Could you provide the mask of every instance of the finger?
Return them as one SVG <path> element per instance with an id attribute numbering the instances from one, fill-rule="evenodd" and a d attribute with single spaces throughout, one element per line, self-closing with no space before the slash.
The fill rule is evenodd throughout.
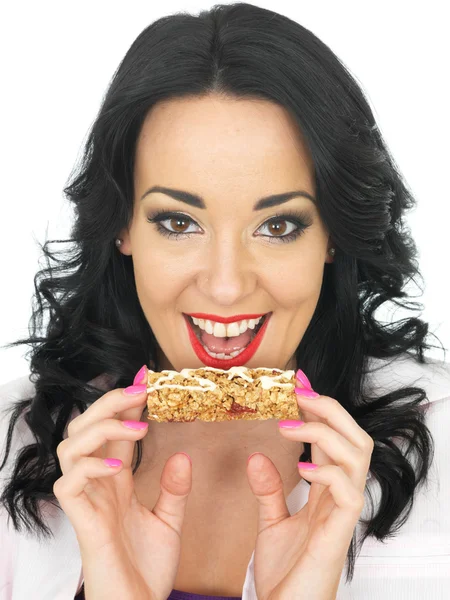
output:
<path id="1" fill-rule="evenodd" d="M 301 371 L 301 379 L 299 379 L 298 372 L 297 370 L 296 377 L 296 384 L 295 391 L 297 395 L 297 401 L 303 420 L 308 423 L 313 422 L 324 422 L 321 418 L 312 412 L 305 410 L 309 405 L 306 408 L 301 401 L 305 396 L 299 394 L 303 389 L 306 393 L 310 392 L 315 394 L 311 387 L 311 385 L 305 374 Z M 333 464 L 333 461 L 327 453 L 317 446 L 313 445 L 311 447 L 311 456 L 312 462 L 322 465 Z M 322 492 L 324 488 L 320 488 L 320 486 L 316 486 L 317 497 Z M 316 399 L 320 398 L 320 396 L 315 398 Z"/>
<path id="2" fill-rule="evenodd" d="M 128 394 L 124 391 L 128 388 L 117 388 L 106 393 L 98 399 L 83 413 L 79 415 L 70 422 L 68 426 L 68 437 L 71 437 L 92 424 L 106 419 L 110 419 L 132 410 L 134 414 L 140 416 L 145 408 L 146 402 L 146 397 L 145 388 L 142 386 L 142 391 L 137 394 Z"/>
<path id="3" fill-rule="evenodd" d="M 124 440 L 133 447 L 137 439 L 141 439 L 147 434 L 147 428 L 140 430 L 131 429 L 127 427 L 120 421 L 116 419 L 107 419 L 100 422 L 94 423 L 84 428 L 76 434 L 62 441 L 57 448 L 57 453 L 63 474 L 67 473 L 74 468 L 77 463 L 83 458 L 91 455 L 110 440 Z M 122 456 L 115 456 L 122 461 L 125 468 L 130 467 L 131 460 L 126 463 Z"/>
<path id="4" fill-rule="evenodd" d="M 67 515 L 73 524 L 81 524 L 91 519 L 94 520 L 96 516 L 95 510 L 88 497 L 84 492 L 86 485 L 92 480 L 104 477 L 112 476 L 122 470 L 123 466 L 115 467 L 108 467 L 101 458 L 83 457 L 65 474 L 60 478 L 56 480 L 53 486 L 53 492 L 57 498 L 63 510 Z"/>
<path id="5" fill-rule="evenodd" d="M 345 536 L 345 532 L 349 533 L 351 539 L 355 526 L 364 507 L 365 500 L 364 496 L 354 485 L 349 477 L 339 466 L 333 465 L 318 466 L 315 470 L 299 469 L 301 476 L 311 482 L 318 483 L 328 487 L 334 501 L 335 506 L 329 515 L 323 525 L 329 535 L 329 539 L 339 540 L 340 536 Z"/>
<path id="6" fill-rule="evenodd" d="M 308 398 L 302 395 L 299 390 L 297 394 L 297 400 L 301 413 L 306 412 L 315 417 L 314 421 L 321 420 L 337 431 L 349 441 L 354 446 L 364 451 L 373 443 L 372 439 L 356 422 L 348 412 L 336 399 L 326 396 L 320 396 L 316 398 Z"/>
<path id="7" fill-rule="evenodd" d="M 161 475 L 160 484 L 161 490 L 158 499 L 152 512 L 161 520 L 170 526 L 181 536 L 183 522 L 188 498 L 192 485 L 192 467 L 191 462 L 187 456 L 182 453 L 176 453 L 167 460 Z"/>
<path id="8" fill-rule="evenodd" d="M 81 430 L 86 428 L 94 423 L 115 417 L 121 421 L 130 420 L 140 420 L 142 414 L 145 409 L 147 395 L 144 387 L 140 393 L 128 395 L 124 390 L 128 388 L 118 388 L 108 392 L 97 400 L 84 412 L 71 421 L 68 426 L 68 438 L 72 437 Z M 135 445 L 135 441 L 128 441 L 117 441 L 107 446 L 97 448 L 93 455 L 99 458 L 110 456 L 115 456 L 123 461 L 125 465 L 130 466 L 132 462 Z"/>
<path id="9" fill-rule="evenodd" d="M 313 413 L 317 421 L 319 419 L 351 444 L 352 448 L 356 448 L 357 452 L 353 453 L 353 458 L 347 465 L 334 459 L 331 448 L 327 447 L 323 444 L 313 444 L 311 451 L 312 462 L 321 465 L 332 464 L 337 461 L 344 469 L 358 489 L 365 490 L 367 475 L 375 442 L 356 422 L 353 418 L 336 399 L 326 396 L 321 396 L 310 399 L 298 393 L 297 399 L 301 414 L 309 415 Z M 309 412 L 304 411 L 305 406 L 309 408 Z"/>
<path id="10" fill-rule="evenodd" d="M 280 433 L 285 437 L 289 439 L 315 444 L 329 456 L 333 462 L 342 467 L 347 474 L 351 479 L 356 478 L 359 484 L 360 475 L 361 471 L 367 467 L 365 455 L 359 449 L 353 445 L 344 437 L 331 427 L 324 423 L 309 422 L 299 427 L 293 428 L 280 428 Z"/>
<path id="11" fill-rule="evenodd" d="M 258 534 L 273 525 L 289 517 L 290 515 L 286 502 L 284 494 L 283 483 L 279 472 L 273 462 L 267 457 L 260 453 L 256 453 L 248 460 L 247 469 L 247 475 L 251 489 L 258 501 L 259 505 L 258 528 Z"/>
<path id="12" fill-rule="evenodd" d="M 127 466 L 131 466 L 135 448 L 135 443 L 130 444 L 128 441 L 110 441 L 105 449 L 105 456 L 114 456 L 122 459 Z M 133 404 L 118 414 L 117 418 L 123 421 L 127 420 L 140 421 L 147 406 L 147 392 L 137 395 L 145 400 L 137 405 L 137 406 Z M 146 384 L 148 375 L 147 367 L 145 365 L 137 374 L 133 383 L 133 385 Z M 138 382 L 137 377 L 141 371 L 143 373 Z M 149 422 L 144 419 L 144 422 Z"/>

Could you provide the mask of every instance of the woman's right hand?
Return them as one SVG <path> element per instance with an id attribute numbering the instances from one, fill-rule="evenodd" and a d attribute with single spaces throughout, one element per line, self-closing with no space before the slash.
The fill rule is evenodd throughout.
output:
<path id="1" fill-rule="evenodd" d="M 123 388 L 111 390 L 95 401 L 86 411 L 75 418 L 68 424 L 68 437 L 57 446 L 57 453 L 63 475 L 54 483 L 53 492 L 74 527 L 81 552 L 86 600 L 99 600 L 117 598 L 124 600 L 166 600 L 173 588 L 179 564 L 181 548 L 181 530 L 192 482 L 192 466 L 187 456 L 177 453 L 170 457 L 163 470 L 160 482 L 160 495 L 152 511 L 143 506 L 135 495 L 132 468 L 133 455 L 136 441 L 145 437 L 148 428 L 137 430 L 126 428 L 121 422 L 127 420 L 139 420 L 146 406 L 145 384 L 139 394 L 126 395 Z M 102 456 L 120 459 L 123 464 L 119 467 L 107 467 Z"/>

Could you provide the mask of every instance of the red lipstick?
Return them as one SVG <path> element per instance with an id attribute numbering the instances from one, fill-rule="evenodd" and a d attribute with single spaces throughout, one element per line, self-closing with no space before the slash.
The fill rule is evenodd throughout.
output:
<path id="1" fill-rule="evenodd" d="M 220 359 L 210 356 L 203 347 L 192 328 L 190 320 L 186 314 L 184 316 L 191 344 L 197 356 L 201 362 L 207 366 L 219 369 L 226 370 L 235 366 L 241 366 L 247 363 L 255 353 L 261 343 L 269 322 L 272 313 L 269 313 L 253 340 L 250 343 L 240 354 L 233 358 L 229 359 Z M 258 318 L 250 315 L 248 318 Z M 197 314 L 191 316 L 197 317 Z"/>

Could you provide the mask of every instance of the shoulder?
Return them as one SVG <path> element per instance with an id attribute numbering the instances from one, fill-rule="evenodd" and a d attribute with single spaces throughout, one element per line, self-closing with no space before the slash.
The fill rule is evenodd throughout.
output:
<path id="1" fill-rule="evenodd" d="M 364 543 L 361 556 L 375 557 L 388 556 L 422 557 L 426 555 L 435 559 L 439 556 L 446 556 L 450 562 L 450 528 L 446 524 L 448 520 L 448 501 L 450 497 L 450 470 L 447 459 L 448 449 L 448 432 L 450 428 L 450 363 L 427 359 L 428 364 L 422 364 L 408 357 L 391 363 L 377 372 L 372 381 L 384 393 L 407 386 L 424 388 L 428 401 L 423 404 L 429 408 L 426 412 L 425 422 L 433 438 L 434 454 L 433 460 L 426 483 L 417 489 L 410 515 L 396 536 L 387 544 L 370 537 Z M 377 504 L 380 498 L 380 489 L 372 477 L 370 481 L 371 495 Z M 370 503 L 367 503 L 362 516 L 368 519 Z M 418 462 L 415 456 L 413 463 Z"/>
<path id="2" fill-rule="evenodd" d="M 69 520 L 64 513 L 47 502 L 43 515 L 53 534 L 52 542 L 43 544 L 39 538 L 24 532 L 19 533 L 14 529 L 12 521 L 4 505 L 0 503 L 0 537 L 1 541 L 0 576 L 0 600 L 12 598 L 28 598 L 35 597 L 36 589 L 42 589 L 42 596 L 57 598 L 51 591 L 59 590 L 58 598 L 73 598 L 78 587 L 81 570 L 81 561 L 75 533 Z M 13 408 L 22 400 L 35 397 L 35 386 L 30 376 L 27 375 L 0 385 L 0 467 L 3 462 L 6 448 L 6 439 Z M 14 427 L 10 451 L 5 465 L 0 471 L 0 492 L 11 475 L 20 450 L 27 445 L 35 443 L 35 439 L 24 418 L 25 413 L 21 413 Z"/>
<path id="3" fill-rule="evenodd" d="M 31 380 L 31 375 L 25 375 L 23 376 L 7 382 L 0 384 L 0 413 L 3 414 L 5 406 L 9 406 L 13 402 L 23 399 L 34 394 L 34 384 Z"/>
<path id="4" fill-rule="evenodd" d="M 35 392 L 35 385 L 32 374 L 28 374 L 1 384 L 0 385 L 0 466 L 2 465 L 6 447 L 7 434 L 14 409 L 20 401 L 34 398 Z M 7 477 L 11 471 L 16 457 L 21 448 L 36 442 L 34 436 L 24 418 L 27 411 L 23 411 L 17 420 L 13 431 L 11 445 L 7 463 L 0 471 L 0 490 L 3 489 L 3 485 Z M 105 372 L 88 382 L 106 392 L 114 386 L 115 379 L 106 373 Z M 79 414 L 79 410 L 75 406 L 70 417 L 73 418 Z M 62 437 L 66 437 L 66 431 Z"/>
<path id="5" fill-rule="evenodd" d="M 372 598 L 391 598 L 447 598 L 450 569 L 450 529 L 448 517 L 448 504 L 450 497 L 450 469 L 448 465 L 448 432 L 450 428 L 450 363 L 427 358 L 424 365 L 408 355 L 387 360 L 371 359 L 366 384 L 375 397 L 405 387 L 418 387 L 425 390 L 427 398 L 422 405 L 427 408 L 425 422 L 433 438 L 434 457 L 426 482 L 416 490 L 408 517 L 389 537 L 381 542 L 370 535 L 364 542 L 356 558 L 354 576 L 351 585 L 347 585 L 342 575 L 337 600 L 360 599 L 367 598 L 367 589 L 371 590 Z M 377 481 L 372 476 L 367 484 L 367 500 L 356 528 L 358 538 L 366 528 L 362 526 L 372 517 L 372 504 L 375 509 L 380 508 L 381 490 Z M 417 464 L 417 457 L 410 456 L 411 461 Z M 429 588 L 433 581 L 438 583 Z"/>
<path id="6" fill-rule="evenodd" d="M 8 430 L 14 407 L 22 400 L 33 397 L 34 393 L 34 385 L 29 376 L 25 375 L 0 385 L 0 466 L 3 462 Z M 7 463 L 4 468 L 0 471 L 0 488 L 3 489 L 3 483 L 11 467 L 11 457 L 15 455 L 19 446 L 26 445 L 32 442 L 33 438 L 31 432 L 24 419 L 23 412 L 17 421 L 13 432 L 12 443 Z"/>
<path id="7" fill-rule="evenodd" d="M 7 435 L 13 407 L 21 400 L 32 396 L 34 392 L 34 386 L 27 375 L 0 385 L 0 466 L 4 463 Z M 2 558 L 0 562 L 0 582 L 6 587 L 0 586 L 0 598 L 3 598 L 2 594 L 7 594 L 8 599 L 12 591 L 13 574 L 18 553 L 19 539 L 13 530 L 9 515 L 2 503 L 0 509 L 0 538 L 2 542 Z M 0 471 L 0 492 L 3 492 L 4 484 L 11 474 L 17 453 L 21 446 L 28 444 L 31 433 L 24 420 L 22 415 L 18 420 L 14 429 L 8 460 Z"/>

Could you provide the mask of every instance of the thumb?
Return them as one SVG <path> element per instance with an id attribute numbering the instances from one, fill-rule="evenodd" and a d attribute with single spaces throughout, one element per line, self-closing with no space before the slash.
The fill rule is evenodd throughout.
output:
<path id="1" fill-rule="evenodd" d="M 258 535 L 267 528 L 289 517 L 290 513 L 287 506 L 285 498 L 282 480 L 279 472 L 273 462 L 267 457 L 260 453 L 255 453 L 249 460 L 247 466 L 247 475 L 251 489 L 258 501 L 259 505 Z"/>
<path id="2" fill-rule="evenodd" d="M 188 498 L 192 484 L 192 467 L 190 459 L 184 453 L 176 453 L 168 459 L 161 474 L 160 485 L 161 490 L 158 499 L 152 512 L 162 521 L 169 525 L 181 536 L 181 532 Z"/>

